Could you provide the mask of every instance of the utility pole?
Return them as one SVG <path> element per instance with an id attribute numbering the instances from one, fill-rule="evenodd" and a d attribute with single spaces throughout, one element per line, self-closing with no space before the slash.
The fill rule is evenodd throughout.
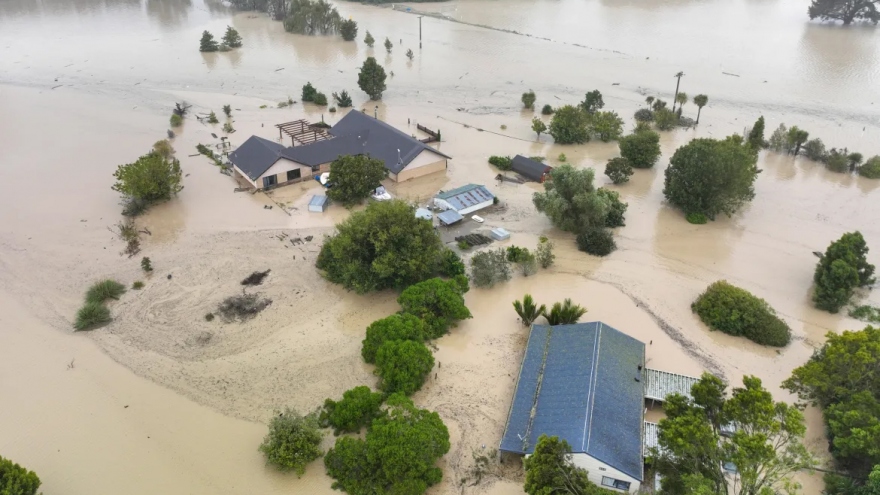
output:
<path id="1" fill-rule="evenodd" d="M 673 112 L 675 111 L 675 107 L 677 96 L 679 92 L 680 79 L 686 74 L 682 73 L 681 71 L 674 75 L 678 80 L 676 86 L 675 95 L 673 99 Z"/>
<path id="2" fill-rule="evenodd" d="M 419 44 L 420 50 L 422 47 L 422 17 L 424 16 L 418 16 L 419 22 L 419 36 L 420 46 Z"/>

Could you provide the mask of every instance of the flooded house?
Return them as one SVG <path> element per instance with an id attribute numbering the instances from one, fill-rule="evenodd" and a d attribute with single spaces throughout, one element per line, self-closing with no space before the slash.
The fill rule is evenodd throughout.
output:
<path id="1" fill-rule="evenodd" d="M 287 147 L 278 143 L 256 136 L 251 137 L 229 155 L 236 177 L 242 179 L 257 189 L 265 189 L 313 178 L 329 170 L 330 164 L 340 156 L 355 155 L 365 155 L 383 161 L 391 180 L 399 182 L 446 170 L 451 157 L 386 123 L 357 111 L 351 111 L 330 129 L 325 129 L 301 120 L 277 125 L 280 137 L 286 133 L 291 139 L 291 146 Z"/>

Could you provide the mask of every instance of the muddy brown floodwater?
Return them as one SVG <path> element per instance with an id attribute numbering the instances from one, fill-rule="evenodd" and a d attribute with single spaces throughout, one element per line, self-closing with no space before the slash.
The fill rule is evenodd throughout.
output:
<path id="1" fill-rule="evenodd" d="M 475 454 L 498 446 L 527 334 L 509 305 L 528 291 L 543 303 L 570 297 L 589 309 L 586 320 L 602 320 L 648 343 L 650 365 L 690 375 L 710 370 L 737 384 L 745 373 L 758 375 L 778 399 L 793 400 L 779 385 L 833 331 L 864 326 L 854 320 L 817 311 L 808 303 L 815 252 L 845 232 L 858 229 L 880 250 L 878 182 L 830 172 L 805 159 L 762 153 L 755 200 L 735 216 L 700 226 L 690 225 L 662 200 L 663 171 L 673 150 L 695 137 L 721 137 L 745 129 L 763 113 L 769 132 L 781 122 L 799 125 L 832 146 L 880 154 L 880 33 L 861 26 L 846 29 L 807 22 L 802 2 L 791 0 L 524 1 L 466 0 L 408 6 L 449 18 L 423 17 L 423 47 L 418 49 L 418 20 L 414 14 L 344 2 L 337 7 L 376 37 L 396 42 L 391 54 L 334 38 L 294 36 L 260 14 L 235 12 L 212 0 L 5 0 L 0 6 L 0 333 L 0 454 L 39 472 L 45 494 L 331 493 L 329 480 L 316 462 L 301 479 L 266 468 L 257 449 L 272 411 L 289 405 L 305 412 L 354 385 L 376 383 L 358 352 L 366 325 L 397 310 L 394 293 L 355 296 L 321 280 L 313 265 L 322 237 L 350 213 L 336 205 L 322 215 L 308 214 L 305 204 L 318 186 L 311 181 L 257 196 L 233 192 L 235 184 L 194 151 L 197 143 L 215 143 L 221 129 L 188 118 L 173 142 L 186 174 L 182 194 L 137 220 L 153 234 L 143 237 L 143 255 L 151 257 L 156 272 L 148 278 L 107 229 L 121 219 L 111 173 L 164 137 L 173 101 L 188 100 L 197 114 L 232 105 L 236 146 L 253 133 L 275 140 L 274 123 L 303 118 L 333 122 L 342 116 L 310 105 L 275 108 L 309 80 L 326 94 L 348 89 L 360 108 L 415 134 L 415 122 L 443 131 L 442 151 L 453 156 L 448 173 L 387 186 L 394 195 L 422 203 L 441 188 L 476 182 L 492 186 L 503 206 L 485 215 L 487 226 L 502 226 L 514 233 L 510 242 L 531 247 L 544 234 L 557 245 L 557 264 L 547 271 L 465 296 L 474 316 L 436 343 L 437 372 L 414 398 L 418 405 L 437 410 L 450 428 L 453 450 L 443 459 L 444 480 L 431 494 L 521 494 L 517 466 L 498 466 L 476 486 L 466 482 Z M 532 113 L 520 109 L 519 94 L 535 89 L 539 105 L 575 103 L 590 89 L 601 89 L 607 106 L 628 119 L 649 94 L 671 99 L 674 73 L 682 70 L 682 91 L 710 95 L 698 128 L 662 134 L 662 162 L 615 189 L 629 204 L 626 226 L 616 230 L 618 250 L 603 260 L 576 251 L 570 236 L 554 229 L 530 204 L 538 185 L 498 185 L 485 157 L 494 154 L 544 155 L 555 165 L 561 152 L 576 166 L 595 168 L 599 185 L 605 160 L 617 154 L 615 143 L 559 147 L 529 131 Z M 707 284 L 725 278 L 768 300 L 793 328 L 794 342 L 778 352 L 705 329 L 688 307 Z M 70 335 L 71 320 L 90 281 L 110 276 L 128 284 L 142 278 L 147 285 L 111 305 L 114 321 L 99 331 Z M 273 269 L 260 291 L 274 301 L 268 310 L 244 325 L 203 320 L 251 270 Z M 394 72 L 382 103 L 368 102 L 356 88 L 356 68 L 370 54 Z M 204 29 L 220 34 L 227 24 L 241 31 L 246 46 L 231 53 L 199 54 L 195 42 Z M 820 414 L 808 408 L 808 444 L 818 455 L 826 452 Z M 804 475 L 805 494 L 819 494 L 822 480 Z M 417 53 L 412 62 L 402 55 L 409 47 Z M 294 246 L 289 237 L 314 238 Z"/>

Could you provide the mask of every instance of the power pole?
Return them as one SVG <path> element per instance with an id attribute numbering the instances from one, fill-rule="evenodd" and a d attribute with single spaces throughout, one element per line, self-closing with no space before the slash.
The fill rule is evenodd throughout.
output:
<path id="1" fill-rule="evenodd" d="M 422 17 L 424 16 L 418 16 L 419 22 L 419 36 L 420 46 L 419 44 L 420 50 L 422 47 Z"/>
<path id="2" fill-rule="evenodd" d="M 681 71 L 674 75 L 678 80 L 676 86 L 675 95 L 673 99 L 673 112 L 675 111 L 675 107 L 677 96 L 679 92 L 679 88 L 680 82 L 681 77 L 685 75 L 685 74 Z"/>

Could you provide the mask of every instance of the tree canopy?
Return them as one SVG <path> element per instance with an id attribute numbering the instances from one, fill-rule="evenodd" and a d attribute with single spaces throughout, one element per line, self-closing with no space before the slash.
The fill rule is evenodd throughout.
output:
<path id="1" fill-rule="evenodd" d="M 339 28 L 342 19 L 335 7 L 325 0 L 288 0 L 286 14 L 283 20 L 283 25 L 286 31 L 299 34 L 314 35 L 335 34 Z"/>
<path id="2" fill-rule="evenodd" d="M 434 360 L 432 353 L 422 342 L 409 340 L 394 340 L 385 342 L 377 349 L 375 374 L 380 377 L 379 388 L 388 394 L 400 392 L 408 396 L 419 390 L 430 372 L 433 368 Z"/>
<path id="3" fill-rule="evenodd" d="M 551 180 L 543 182 L 545 191 L 533 194 L 533 201 L 538 211 L 547 215 L 556 227 L 568 232 L 579 233 L 595 227 L 606 227 L 609 215 L 615 211 L 620 212 L 620 206 L 615 205 L 613 195 L 599 192 L 594 186 L 594 173 L 591 168 L 577 169 L 569 164 L 563 164 L 553 169 L 550 173 Z M 620 203 L 625 211 L 626 204 Z"/>
<path id="4" fill-rule="evenodd" d="M 690 495 L 696 493 L 711 495 L 759 495 L 777 493 L 794 486 L 791 476 L 798 470 L 812 466 L 814 461 L 802 443 L 806 429 L 802 412 L 795 407 L 781 402 L 775 402 L 758 378 L 745 375 L 742 388 L 734 388 L 730 397 L 726 397 L 726 386 L 719 378 L 705 373 L 691 389 L 692 399 L 678 394 L 668 395 L 664 407 L 667 417 L 660 420 L 658 437 L 659 449 L 651 449 L 650 460 L 662 477 L 662 490 L 665 495 Z M 725 467 L 736 469 L 738 475 L 735 479 L 725 475 Z M 722 427 L 735 426 L 733 434 L 722 434 Z"/>
<path id="5" fill-rule="evenodd" d="M 622 157 L 618 157 L 608 160 L 605 170 L 605 174 L 611 179 L 614 184 L 621 184 L 629 181 L 630 176 L 633 175 L 633 168 L 628 160 Z"/>
<path id="6" fill-rule="evenodd" d="M 431 277 L 436 273 L 443 251 L 442 243 L 430 222 L 417 218 L 412 207 L 401 200 L 370 203 L 364 211 L 353 213 L 349 218 L 337 225 L 337 233 L 325 240 L 317 260 L 317 267 L 325 272 L 327 278 L 334 283 L 340 283 L 348 289 L 361 293 L 392 288 L 403 288 Z"/>
<path id="7" fill-rule="evenodd" d="M 764 137 L 765 127 L 765 120 L 763 116 L 760 116 L 751 129 L 748 135 L 747 142 L 754 150 L 759 150 L 765 147 L 766 145 Z"/>
<path id="8" fill-rule="evenodd" d="M 511 279 L 510 263 L 507 258 L 505 248 L 499 248 L 492 250 L 485 250 L 474 254 L 471 260 L 471 279 L 476 287 L 491 287 L 498 283 Z"/>
<path id="9" fill-rule="evenodd" d="M 358 386 L 344 392 L 341 401 L 326 399 L 319 417 L 320 425 L 332 427 L 336 435 L 343 433 L 358 433 L 361 428 L 370 424 L 380 413 L 380 408 L 383 401 L 383 394 L 372 392 L 368 386 Z"/>
<path id="10" fill-rule="evenodd" d="M 36 495 L 41 482 L 35 473 L 11 461 L 0 456 L 0 494 L 5 495 Z"/>
<path id="11" fill-rule="evenodd" d="M 525 471 L 524 491 L 529 495 L 610 495 L 616 492 L 602 488 L 589 481 L 587 471 L 574 465 L 571 461 L 571 447 L 566 441 L 555 436 L 551 437 L 541 433 L 532 455 L 523 460 Z"/>
<path id="12" fill-rule="evenodd" d="M 222 39 L 223 44 L 231 48 L 238 48 L 243 45 L 241 37 L 237 30 L 227 25 L 227 29 Z"/>
<path id="13" fill-rule="evenodd" d="M 344 41 L 353 41 L 357 36 L 358 31 L 358 27 L 357 22 L 351 19 L 340 21 L 339 27 L 339 31 Z"/>
<path id="14" fill-rule="evenodd" d="M 521 97 L 521 101 L 526 109 L 532 109 L 536 100 L 536 94 L 531 90 L 523 93 Z"/>
<path id="15" fill-rule="evenodd" d="M 138 158 L 135 162 L 118 166 L 114 174 L 116 181 L 112 188 L 126 197 L 149 203 L 168 200 L 184 188 L 181 184 L 182 174 L 179 161 L 173 158 L 167 158 L 155 151 L 151 152 Z"/>
<path id="16" fill-rule="evenodd" d="M 450 447 L 448 430 L 436 412 L 416 408 L 410 400 L 401 394 L 394 394 L 387 399 L 387 411 L 371 423 L 363 440 L 350 437 L 340 437 L 328 452 L 324 460 L 328 475 L 335 479 L 333 488 L 343 490 L 351 495 L 370 495 L 379 493 L 417 495 L 424 493 L 429 487 L 441 482 L 442 472 L 435 462 L 448 452 Z"/>
<path id="17" fill-rule="evenodd" d="M 586 93 L 584 101 L 580 103 L 580 108 L 588 114 L 593 114 L 600 110 L 604 107 L 604 103 L 602 95 L 599 90 L 594 90 Z"/>
<path id="18" fill-rule="evenodd" d="M 880 19 L 880 0 L 813 0 L 808 9 L 808 13 L 811 20 L 818 18 L 822 20 L 842 20 L 844 25 L 849 25 L 856 20 L 863 20 L 877 24 Z"/>
<path id="19" fill-rule="evenodd" d="M 589 128 L 592 133 L 603 142 L 607 142 L 618 139 L 623 134 L 623 121 L 616 112 L 610 111 L 599 111 L 589 114 Z"/>
<path id="20" fill-rule="evenodd" d="M 304 473 L 306 465 L 320 457 L 322 453 L 320 446 L 322 437 L 317 416 L 313 414 L 302 416 L 294 410 L 288 408 L 284 412 L 273 417 L 269 425 L 269 432 L 258 449 L 266 456 L 267 462 L 284 471 L 294 470 L 299 477 Z"/>
<path id="21" fill-rule="evenodd" d="M 410 340 L 420 342 L 426 340 L 427 327 L 423 321 L 415 315 L 406 313 L 399 313 L 373 322 L 366 328 L 366 336 L 362 343 L 362 357 L 366 363 L 375 363 L 376 352 L 381 345 L 387 341 L 402 340 Z"/>
<path id="22" fill-rule="evenodd" d="M 202 35 L 200 39 L 200 46 L 199 50 L 202 52 L 213 52 L 218 51 L 219 47 L 218 43 L 211 32 L 204 30 Z"/>
<path id="23" fill-rule="evenodd" d="M 384 91 L 386 90 L 386 74 L 384 68 L 378 64 L 374 57 L 368 57 L 360 69 L 358 79 L 358 84 L 359 88 L 369 95 L 371 100 L 380 100 Z"/>
<path id="24" fill-rule="evenodd" d="M 619 138 L 618 143 L 621 155 L 634 168 L 646 169 L 654 166 L 661 154 L 659 142 L 659 134 L 649 129 L 639 131 L 623 137 Z"/>
<path id="25" fill-rule="evenodd" d="M 759 344 L 782 347 L 790 342 L 790 327 L 778 317 L 774 309 L 764 300 L 751 294 L 747 291 L 722 280 L 711 284 L 704 293 L 699 296 L 691 306 L 692 310 L 711 328 L 735 336 L 743 336 Z"/>
<path id="26" fill-rule="evenodd" d="M 552 136 L 557 144 L 581 144 L 590 140 L 590 134 L 588 128 L 589 119 L 588 115 L 579 108 L 569 105 L 557 108 L 551 120 L 548 133 Z"/>
<path id="27" fill-rule="evenodd" d="M 720 213 L 731 215 L 754 197 L 754 183 L 760 170 L 756 166 L 757 156 L 751 148 L 743 145 L 734 139 L 717 140 L 705 138 L 696 139 L 676 150 L 665 173 L 664 194 L 667 200 L 688 214 L 693 213 L 701 213 L 712 220 Z"/>
<path id="28" fill-rule="evenodd" d="M 839 239 L 831 243 L 817 265 L 814 275 L 815 288 L 813 296 L 813 300 L 817 308 L 836 313 L 848 303 L 853 294 L 855 288 L 869 285 L 874 282 L 874 265 L 867 262 L 867 254 L 869 250 L 863 237 L 859 231 L 845 234 Z"/>
<path id="29" fill-rule="evenodd" d="M 446 280 L 434 278 L 414 284 L 405 289 L 397 299 L 402 308 L 402 313 L 410 314 L 419 318 L 426 324 L 426 338 L 437 338 L 443 335 L 460 320 L 471 318 L 471 313 L 465 305 L 463 295 L 467 290 L 466 281 L 461 280 L 463 276 L 458 279 Z"/>
<path id="30" fill-rule="evenodd" d="M 327 191 L 328 198 L 342 203 L 347 206 L 359 203 L 370 196 L 386 177 L 388 172 L 383 161 L 364 155 L 347 155 L 339 157 L 331 163 L 329 181 L 334 186 Z"/>

